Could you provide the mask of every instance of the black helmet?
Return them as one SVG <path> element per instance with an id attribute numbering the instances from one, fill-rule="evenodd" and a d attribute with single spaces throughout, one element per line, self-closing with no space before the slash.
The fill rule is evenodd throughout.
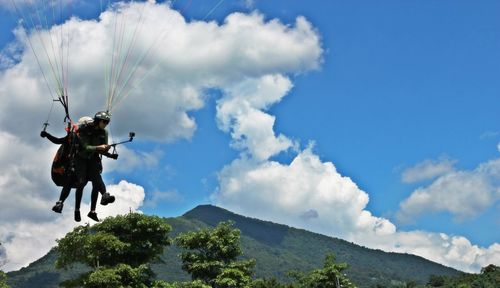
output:
<path id="1" fill-rule="evenodd" d="M 109 112 L 105 111 L 100 111 L 96 113 L 94 117 L 94 121 L 102 120 L 103 121 L 109 122 L 111 117 L 111 114 Z"/>

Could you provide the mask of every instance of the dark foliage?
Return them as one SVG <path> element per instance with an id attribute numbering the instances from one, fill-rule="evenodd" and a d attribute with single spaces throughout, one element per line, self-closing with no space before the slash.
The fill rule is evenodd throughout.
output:
<path id="1" fill-rule="evenodd" d="M 461 288 L 496 288 L 500 287 L 500 267 L 493 265 L 489 265 L 481 269 L 481 274 L 468 274 L 464 273 L 457 277 L 453 277 L 439 276 L 432 275 L 427 283 L 426 287 Z"/>

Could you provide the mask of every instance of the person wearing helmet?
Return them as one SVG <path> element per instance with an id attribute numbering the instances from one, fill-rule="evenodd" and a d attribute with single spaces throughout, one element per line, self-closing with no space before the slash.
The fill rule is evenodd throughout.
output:
<path id="1" fill-rule="evenodd" d="M 57 213 L 61 213 L 63 209 L 64 203 L 68 196 L 72 188 L 76 188 L 76 176 L 74 164 L 74 159 L 75 153 L 78 149 L 79 142 L 77 132 L 80 127 L 87 125 L 94 120 L 90 117 L 86 116 L 80 118 L 77 124 L 72 131 L 69 131 L 65 137 L 57 138 L 44 130 L 40 134 L 41 137 L 46 138 L 53 143 L 61 145 L 56 154 L 52 167 L 51 175 L 54 182 L 57 186 L 62 186 L 59 199 L 52 208 L 53 211 Z M 75 207 L 74 218 L 77 222 L 81 221 L 81 218 L 79 210 L 83 193 L 83 189 L 76 189 L 75 198 Z"/>
<path id="2" fill-rule="evenodd" d="M 96 113 L 92 123 L 87 125 L 79 130 L 80 142 L 80 150 L 77 154 L 75 163 L 77 172 L 77 177 L 78 189 L 83 189 L 86 183 L 86 179 L 89 179 L 93 185 L 91 196 L 91 210 L 87 216 L 95 221 L 99 222 L 95 209 L 99 191 L 102 195 L 101 204 L 106 205 L 115 201 L 115 197 L 106 192 L 106 187 L 101 176 L 102 168 L 101 155 L 106 155 L 111 147 L 108 143 L 108 134 L 106 128 L 110 121 L 110 113 L 106 111 L 101 111 Z"/>

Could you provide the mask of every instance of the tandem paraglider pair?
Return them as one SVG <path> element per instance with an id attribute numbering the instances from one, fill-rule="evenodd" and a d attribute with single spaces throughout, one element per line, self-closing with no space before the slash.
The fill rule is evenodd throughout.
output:
<path id="1" fill-rule="evenodd" d="M 74 220 L 78 222 L 81 221 L 80 206 L 84 188 L 89 181 L 92 183 L 91 202 L 91 208 L 87 216 L 95 221 L 100 222 L 95 211 L 99 193 L 102 194 L 100 204 L 105 205 L 115 202 L 115 197 L 106 192 L 106 187 L 101 177 L 102 169 L 102 155 L 116 160 L 118 156 L 115 149 L 116 145 L 132 141 L 135 133 L 131 132 L 129 140 L 109 145 L 108 142 L 108 133 L 106 128 L 110 121 L 111 116 L 109 112 L 101 111 L 95 114 L 94 118 L 86 116 L 79 119 L 78 123 L 69 129 L 67 135 L 62 138 L 54 137 L 44 130 L 40 133 L 41 137 L 45 137 L 55 144 L 61 144 L 56 154 L 52 165 L 51 176 L 55 184 L 62 187 L 59 199 L 51 210 L 57 213 L 61 213 L 63 208 L 63 203 L 69 195 L 71 189 L 76 187 L 75 198 L 75 203 Z M 113 153 L 108 152 L 113 147 Z"/>

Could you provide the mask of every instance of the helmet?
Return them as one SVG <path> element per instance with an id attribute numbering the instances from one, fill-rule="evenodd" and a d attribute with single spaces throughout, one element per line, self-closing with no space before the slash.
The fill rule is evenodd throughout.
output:
<path id="1" fill-rule="evenodd" d="M 109 122 L 111 117 L 111 114 L 109 112 L 105 111 L 100 111 L 96 113 L 94 117 L 94 121 L 97 122 L 99 120 L 101 120 Z"/>
<path id="2" fill-rule="evenodd" d="M 77 124 L 80 125 L 86 125 L 91 123 L 95 120 L 89 116 L 84 116 L 79 119 Z"/>

